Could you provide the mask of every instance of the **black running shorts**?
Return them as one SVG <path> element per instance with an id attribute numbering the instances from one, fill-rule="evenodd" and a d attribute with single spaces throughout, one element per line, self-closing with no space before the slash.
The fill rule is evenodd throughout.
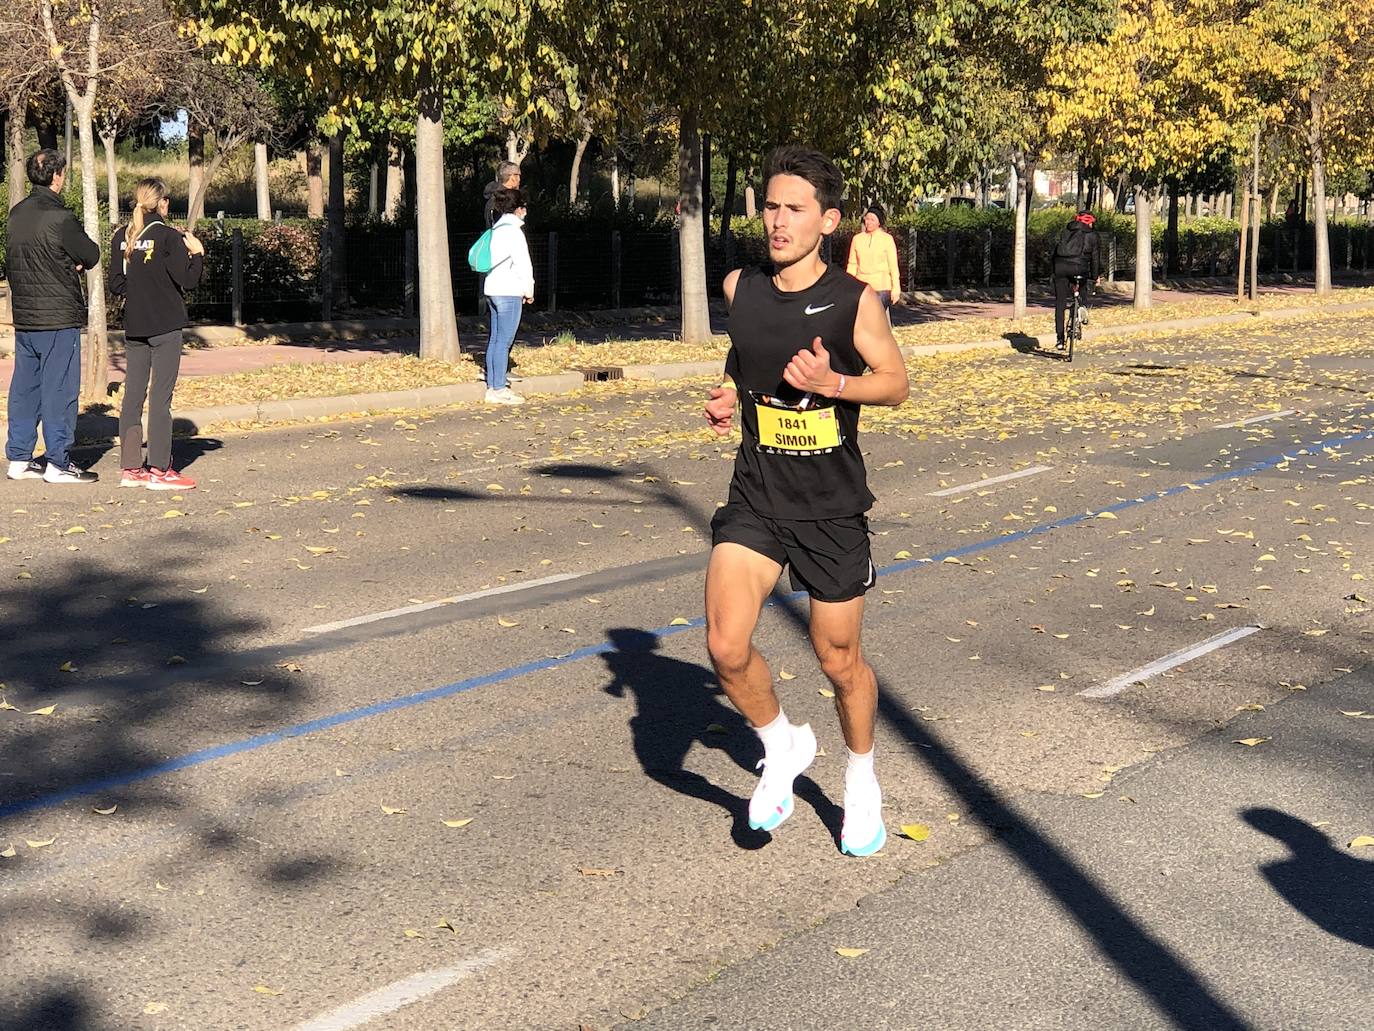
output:
<path id="1" fill-rule="evenodd" d="M 874 585 L 876 574 L 871 558 L 867 515 L 862 514 L 822 520 L 778 520 L 761 515 L 746 504 L 736 500 L 717 510 L 711 522 L 713 546 L 723 543 L 737 544 L 788 567 L 793 589 L 806 592 L 812 599 L 828 602 L 843 602 L 862 596 Z"/>

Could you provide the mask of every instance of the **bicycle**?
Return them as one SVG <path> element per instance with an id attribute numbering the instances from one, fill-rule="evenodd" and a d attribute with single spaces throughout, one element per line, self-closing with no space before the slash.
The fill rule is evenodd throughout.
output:
<path id="1" fill-rule="evenodd" d="M 1086 312 L 1081 296 L 1081 287 L 1088 277 L 1084 276 L 1072 276 L 1072 294 L 1068 322 L 1065 335 L 1066 339 L 1061 354 L 1065 361 L 1072 362 L 1075 342 L 1081 341 Z"/>

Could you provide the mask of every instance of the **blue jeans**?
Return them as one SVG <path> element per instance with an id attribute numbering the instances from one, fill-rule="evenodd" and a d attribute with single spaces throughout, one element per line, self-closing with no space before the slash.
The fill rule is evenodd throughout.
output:
<path id="1" fill-rule="evenodd" d="M 488 296 L 490 330 L 486 356 L 486 383 L 488 389 L 499 390 L 507 387 L 507 365 L 509 353 L 521 320 L 524 298 L 517 296 Z"/>
<path id="2" fill-rule="evenodd" d="M 14 369 L 9 391 L 7 457 L 11 461 L 26 461 L 33 457 L 37 441 L 38 426 L 41 421 L 48 462 L 58 466 L 67 466 L 74 438 L 80 383 L 80 328 L 16 332 Z"/>

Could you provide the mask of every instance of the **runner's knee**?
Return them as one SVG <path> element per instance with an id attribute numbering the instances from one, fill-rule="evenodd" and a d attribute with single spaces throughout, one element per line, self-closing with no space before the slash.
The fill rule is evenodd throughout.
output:
<path id="1" fill-rule="evenodd" d="M 748 666 L 752 648 L 749 638 L 717 629 L 710 629 L 707 636 L 708 654 L 717 673 L 722 676 L 742 676 Z"/>
<path id="2" fill-rule="evenodd" d="M 815 642 L 815 651 L 823 673 L 836 685 L 847 686 L 852 683 L 863 662 L 861 651 L 857 644 L 853 645 Z"/>

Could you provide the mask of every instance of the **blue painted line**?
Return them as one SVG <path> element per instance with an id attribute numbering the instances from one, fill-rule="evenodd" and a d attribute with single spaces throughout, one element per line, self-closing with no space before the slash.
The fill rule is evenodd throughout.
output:
<path id="1" fill-rule="evenodd" d="M 157 764 L 106 778 L 84 782 L 58 792 L 0 805 L 0 819 L 51 808 L 85 796 L 111 792 L 149 779 L 209 763 L 375 716 L 405 709 L 546 670 L 553 669 L 618 650 L 609 641 L 563 655 L 530 662 L 461 681 L 289 726 L 280 730 L 197 751 Z M 1281 453 L 1264 460 L 1092 511 L 976 542 L 920 559 L 902 561 L 877 570 L 883 577 L 983 551 L 1086 522 L 1102 512 L 1116 513 L 1182 494 L 1186 491 L 1251 476 L 1294 459 L 1296 451 L 1314 451 L 1374 439 L 1374 430 L 1296 446 L 1293 453 Z M 705 617 L 699 617 L 682 624 L 661 627 L 643 632 L 660 639 L 705 626 Z M 804 597 L 804 592 L 793 592 L 780 598 L 789 602 Z M 768 604 L 777 604 L 777 596 Z"/>

